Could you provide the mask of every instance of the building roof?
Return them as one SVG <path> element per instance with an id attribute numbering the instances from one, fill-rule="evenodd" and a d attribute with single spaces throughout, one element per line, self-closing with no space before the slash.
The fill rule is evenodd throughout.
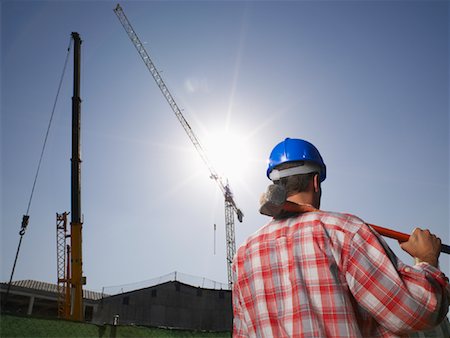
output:
<path id="1" fill-rule="evenodd" d="M 204 289 L 223 290 L 229 290 L 229 285 L 227 284 L 215 281 L 202 277 L 195 276 L 175 271 L 174 272 L 155 278 L 134 283 L 111 286 L 106 286 L 101 289 L 105 291 L 105 297 L 107 293 L 109 295 L 122 294 L 128 292 L 142 289 L 162 284 L 171 281 L 177 281 L 182 283 L 188 285 L 195 287 Z"/>
<path id="2" fill-rule="evenodd" d="M 40 281 L 30 280 L 20 280 L 18 281 L 14 281 L 10 284 L 13 286 L 18 287 L 35 290 L 48 292 L 53 293 L 58 293 L 58 286 L 55 284 Z M 108 295 L 103 295 L 102 293 L 83 289 L 83 298 L 91 300 L 97 300 Z M 6 286 L 9 284 L 7 283 L 0 283 Z"/>

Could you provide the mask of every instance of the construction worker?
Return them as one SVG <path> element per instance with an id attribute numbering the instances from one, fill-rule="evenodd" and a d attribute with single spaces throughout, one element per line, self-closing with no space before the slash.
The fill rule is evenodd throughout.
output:
<path id="1" fill-rule="evenodd" d="M 234 282 L 233 287 L 234 337 L 393 337 L 413 335 L 428 337 L 428 333 L 418 332 L 433 329 L 432 336 L 450 337 L 448 321 L 445 317 L 448 311 L 450 294 L 449 280 L 438 268 L 441 240 L 427 230 L 415 229 L 407 242 L 401 243 L 401 248 L 417 259 L 414 266 L 405 265 L 394 255 L 381 236 L 359 218 L 348 214 L 320 211 L 321 184 L 326 178 L 326 167 L 322 158 L 315 146 L 305 140 L 288 138 L 275 146 L 270 155 L 267 174 L 274 184 L 283 186 L 287 193 L 287 200 L 301 205 L 305 212 L 285 214 L 275 218 L 248 238 L 238 250 L 233 263 Z"/>

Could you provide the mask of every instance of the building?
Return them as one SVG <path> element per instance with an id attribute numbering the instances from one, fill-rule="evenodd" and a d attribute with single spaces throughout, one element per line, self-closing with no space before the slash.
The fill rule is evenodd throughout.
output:
<path id="1" fill-rule="evenodd" d="M 175 272 L 150 281 L 145 281 L 143 285 L 136 284 L 117 287 L 116 291 L 106 289 L 110 295 L 93 291 L 83 290 L 85 321 L 100 325 L 107 324 L 131 325 L 211 331 L 232 331 L 232 297 L 228 285 Z M 8 312 L 12 314 L 33 315 L 43 317 L 57 317 L 57 285 L 48 283 L 29 280 L 12 282 L 8 302 Z M 2 307 L 4 311 L 4 300 L 8 284 L 0 283 Z"/>
<path id="2" fill-rule="evenodd" d="M 5 297 L 8 287 L 8 283 L 0 283 L 1 303 L 1 307 L 2 311 L 7 311 L 12 314 L 32 315 L 42 317 L 56 318 L 58 315 L 58 306 L 57 301 L 58 293 L 57 285 L 39 281 L 29 280 L 13 281 L 9 292 L 7 308 L 5 308 Z M 92 319 L 98 305 L 98 300 L 102 298 L 102 293 L 87 290 L 83 290 L 83 296 L 85 321 L 90 322 Z"/>
<path id="3" fill-rule="evenodd" d="M 225 290 L 207 289 L 193 286 L 175 280 L 149 287 L 106 297 L 98 301 L 98 308 L 94 315 L 93 322 L 97 324 L 112 323 L 116 319 L 119 324 L 174 328 L 194 330 L 219 331 L 232 331 L 232 307 L 231 290 Z"/>

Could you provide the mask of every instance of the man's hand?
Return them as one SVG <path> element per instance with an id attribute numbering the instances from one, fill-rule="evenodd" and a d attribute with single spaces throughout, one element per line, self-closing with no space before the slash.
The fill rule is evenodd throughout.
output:
<path id="1" fill-rule="evenodd" d="M 440 254 L 441 244 L 441 240 L 433 234 L 431 234 L 429 230 L 424 230 L 416 228 L 412 233 L 408 241 L 400 244 L 401 248 L 415 258 L 422 262 L 426 262 L 436 267 L 438 266 L 438 258 Z"/>

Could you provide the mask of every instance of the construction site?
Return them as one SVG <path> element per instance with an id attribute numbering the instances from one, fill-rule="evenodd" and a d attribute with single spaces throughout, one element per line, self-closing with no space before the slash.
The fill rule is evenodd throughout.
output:
<path id="1" fill-rule="evenodd" d="M 2 77 L 2 156 L 1 335 L 6 337 L 47 336 L 119 337 L 133 336 L 230 337 L 233 329 L 232 287 L 234 280 L 232 265 L 238 247 L 274 215 L 257 205 L 269 182 L 265 175 L 270 146 L 290 135 L 314 139 L 327 156 L 328 179 L 324 187 L 323 208 L 362 215 L 382 235 L 406 264 L 412 259 L 398 247 L 416 226 L 426 226 L 441 237 L 443 243 L 450 243 L 450 111 L 448 107 L 448 30 L 448 4 L 374 4 L 290 2 L 133 2 L 29 3 L 12 1 L 1 3 L 2 31 L 1 63 Z M 441 271 L 450 276 L 449 246 L 444 244 L 439 262 Z M 431 177 L 423 175 L 430 170 L 429 158 L 437 159 Z M 396 22 L 402 22 L 408 30 L 399 29 Z M 353 177 L 359 182 L 347 187 Z M 386 31 L 380 19 L 392 30 Z"/>

